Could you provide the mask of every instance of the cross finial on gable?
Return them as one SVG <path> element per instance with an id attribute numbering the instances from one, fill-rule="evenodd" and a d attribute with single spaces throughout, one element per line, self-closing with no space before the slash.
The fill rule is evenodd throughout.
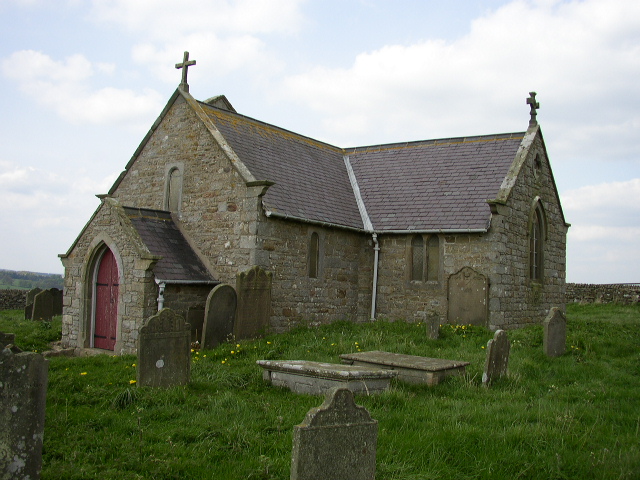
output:
<path id="1" fill-rule="evenodd" d="M 187 82 L 187 78 L 188 68 L 190 66 L 196 65 L 196 61 L 194 60 L 189 61 L 189 52 L 185 50 L 183 58 L 183 62 L 175 65 L 175 69 L 182 69 L 182 78 L 180 83 L 179 88 L 187 92 L 189 91 L 189 86 Z"/>
<path id="2" fill-rule="evenodd" d="M 540 104 L 535 100 L 536 92 L 529 92 L 530 96 L 525 102 L 531 107 L 530 114 L 531 115 L 529 125 L 530 127 L 538 125 L 536 118 L 537 114 L 537 109 L 540 109 Z"/>

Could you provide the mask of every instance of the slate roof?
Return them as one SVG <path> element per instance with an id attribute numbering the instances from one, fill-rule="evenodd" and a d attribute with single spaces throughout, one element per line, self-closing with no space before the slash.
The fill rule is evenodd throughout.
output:
<path id="1" fill-rule="evenodd" d="M 204 103 L 200 103 L 206 114 L 256 179 L 275 182 L 262 199 L 266 210 L 284 216 L 359 229 L 365 228 L 345 162 L 345 155 L 352 168 L 366 212 L 376 232 L 475 230 L 488 230 L 491 215 L 487 200 L 494 199 L 513 162 L 525 132 L 506 134 L 434 140 L 343 149 Z"/>
<path id="2" fill-rule="evenodd" d="M 271 211 L 298 218 L 362 229 L 363 224 L 344 162 L 342 149 L 235 113 L 223 110 L 205 104 L 201 104 L 209 117 L 241 160 L 257 179 L 275 182 L 263 198 L 265 208 Z"/>
<path id="3" fill-rule="evenodd" d="M 448 139 L 352 149 L 346 151 L 358 182 L 362 197 L 375 231 L 440 230 L 485 230 L 489 228 L 490 210 L 487 200 L 496 198 L 499 189 L 515 157 L 524 133 Z"/>
<path id="4" fill-rule="evenodd" d="M 162 257 L 153 268 L 154 275 L 158 281 L 164 281 L 168 283 L 208 283 L 213 284 L 218 283 L 211 276 L 203 264 L 173 221 L 169 212 L 141 208 L 123 207 L 127 215 L 146 246 L 153 255 L 158 255 Z"/>

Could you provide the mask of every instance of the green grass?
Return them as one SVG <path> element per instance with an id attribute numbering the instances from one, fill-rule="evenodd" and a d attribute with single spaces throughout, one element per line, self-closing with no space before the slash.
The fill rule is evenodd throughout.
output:
<path id="1" fill-rule="evenodd" d="M 136 387 L 136 357 L 51 358 L 50 363 L 42 479 L 289 479 L 293 426 L 301 422 L 309 409 L 323 403 L 320 397 L 298 395 L 264 384 L 256 359 L 304 359 L 337 362 L 340 353 L 378 349 L 395 352 L 471 361 L 465 377 L 452 378 L 433 388 L 394 383 L 390 392 L 371 397 L 357 396 L 355 402 L 366 407 L 378 422 L 377 480 L 460 479 L 637 479 L 640 471 L 640 305 L 569 305 L 567 353 L 560 358 L 548 359 L 542 352 L 542 326 L 535 326 L 508 333 L 512 344 L 508 378 L 487 389 L 480 384 L 487 343 L 493 334 L 480 328 L 442 326 L 440 340 L 428 340 L 424 325 L 384 321 L 360 326 L 342 322 L 315 329 L 300 328 L 286 335 L 275 335 L 254 341 L 244 341 L 193 354 L 192 381 L 188 386 L 162 390 Z M 0 314 L 0 330 L 8 331 L 7 325 L 20 320 Z M 26 328 L 17 336 L 29 336 Z"/>
<path id="2" fill-rule="evenodd" d="M 16 337 L 15 344 L 24 351 L 32 351 L 41 352 L 45 350 L 50 343 L 60 339 L 61 333 L 61 316 L 55 317 L 50 321 L 33 321 L 24 319 L 24 312 L 20 310 L 10 310 L 6 311 L 0 311 L 0 332 L 15 333 Z"/>

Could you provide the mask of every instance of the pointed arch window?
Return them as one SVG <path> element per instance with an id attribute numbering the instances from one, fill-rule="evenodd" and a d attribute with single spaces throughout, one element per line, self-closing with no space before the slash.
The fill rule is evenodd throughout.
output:
<path id="1" fill-rule="evenodd" d="M 183 178 L 182 171 L 178 166 L 174 166 L 169 169 L 166 182 L 165 202 L 165 209 L 173 213 L 179 213 L 181 208 L 182 180 Z"/>
<path id="2" fill-rule="evenodd" d="M 542 283 L 544 276 L 544 248 L 546 236 L 546 227 L 545 214 L 540 201 L 536 200 L 530 216 L 529 235 L 529 277 L 531 281 Z"/>
<path id="3" fill-rule="evenodd" d="M 309 241 L 308 258 L 308 274 L 309 278 L 318 278 L 319 271 L 320 249 L 320 242 L 318 233 L 313 232 L 310 237 Z"/>

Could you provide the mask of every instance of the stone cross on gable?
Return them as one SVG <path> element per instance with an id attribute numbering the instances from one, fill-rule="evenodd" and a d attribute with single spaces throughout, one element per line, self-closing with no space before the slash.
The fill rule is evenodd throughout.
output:
<path id="1" fill-rule="evenodd" d="M 529 125 L 530 127 L 538 125 L 536 118 L 537 114 L 537 109 L 540 109 L 540 104 L 535 100 L 536 92 L 530 92 L 530 97 L 525 101 L 531 107 L 530 114 L 531 115 Z"/>
<path id="2" fill-rule="evenodd" d="M 183 90 L 187 92 L 189 91 L 189 86 L 187 82 L 188 67 L 191 66 L 196 65 L 196 61 L 194 60 L 189 61 L 189 52 L 185 50 L 183 58 L 183 62 L 175 65 L 175 69 L 182 69 L 182 78 L 179 87 Z"/>

